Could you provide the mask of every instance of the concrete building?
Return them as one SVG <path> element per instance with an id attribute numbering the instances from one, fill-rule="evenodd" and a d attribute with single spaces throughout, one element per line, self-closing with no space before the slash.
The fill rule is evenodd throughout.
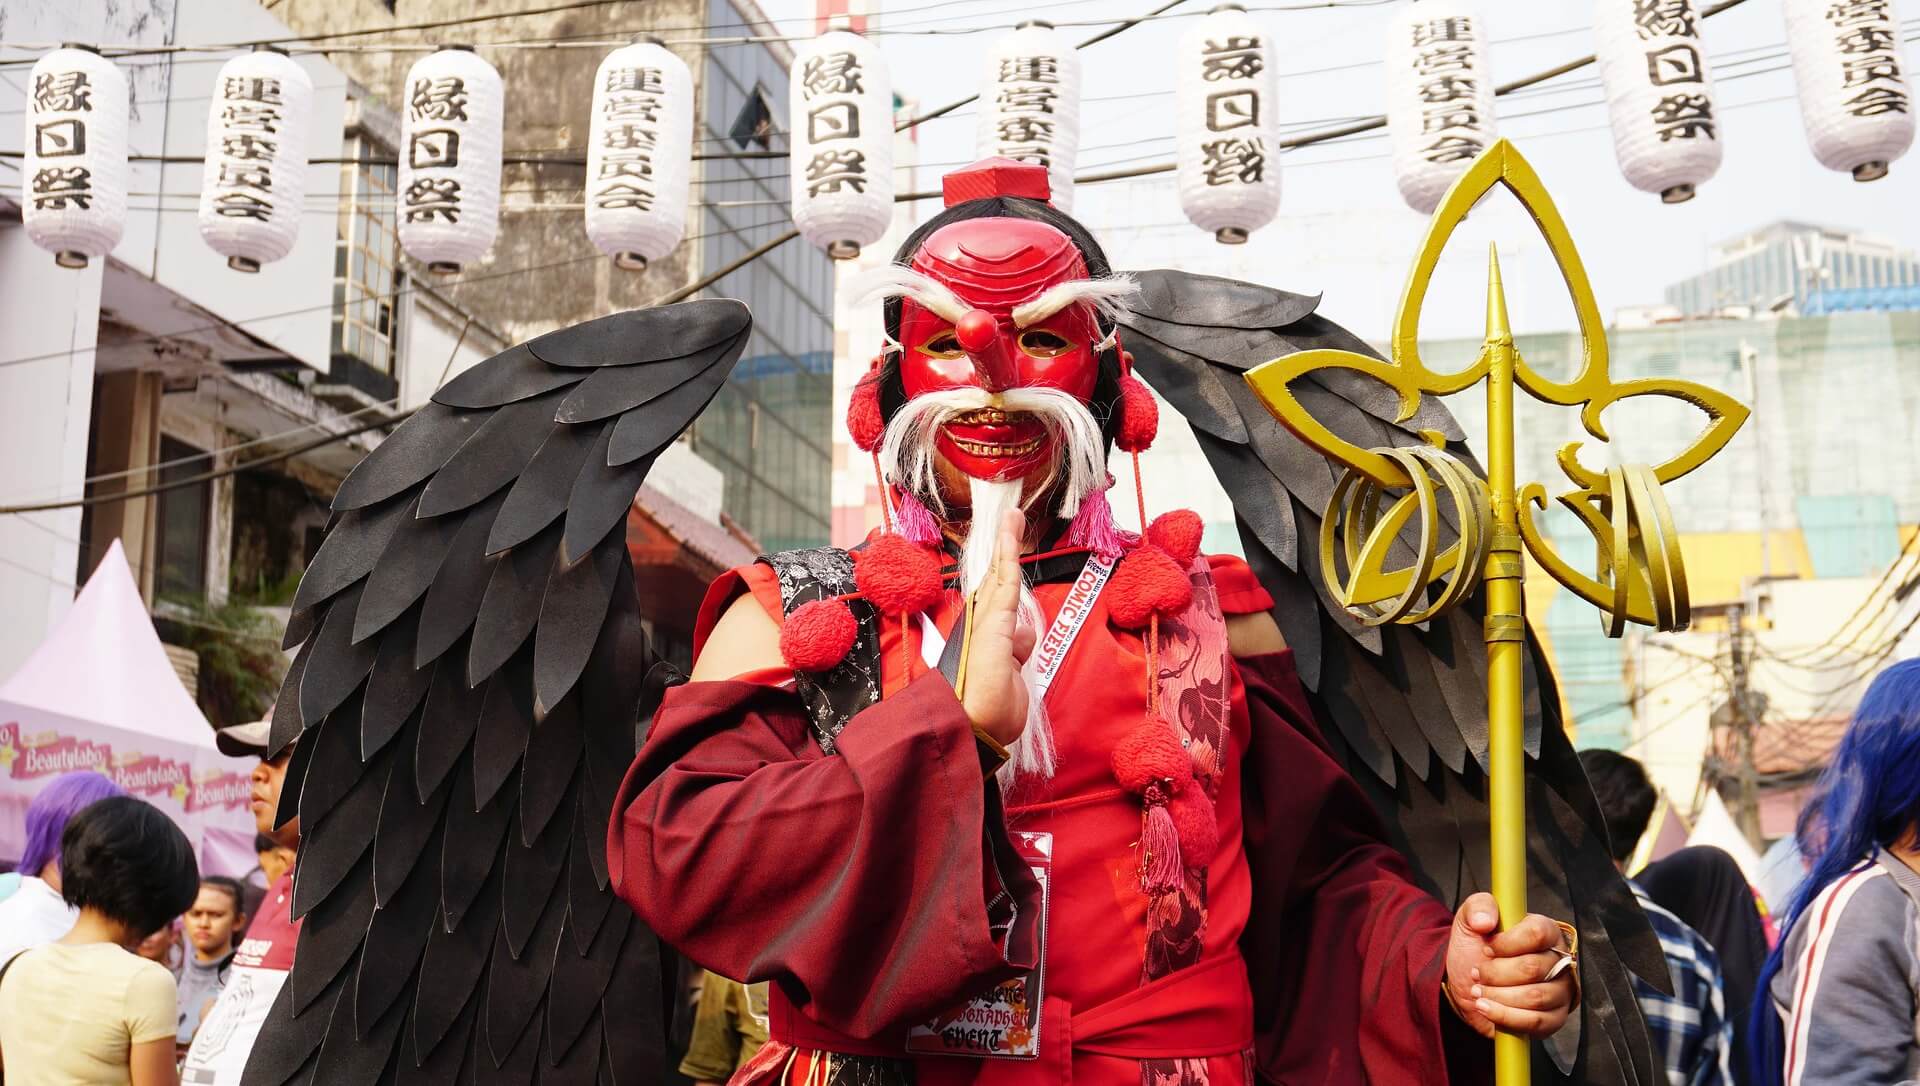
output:
<path id="1" fill-rule="evenodd" d="M 1706 271 L 1665 288 L 1665 299 L 1681 316 L 1731 315 L 1731 310 L 1759 313 L 1788 309 L 1807 315 L 1856 309 L 1920 308 L 1920 266 L 1911 250 L 1865 232 L 1792 221 L 1778 221 L 1712 246 Z"/>
<path id="2" fill-rule="evenodd" d="M 0 606 L 10 619 L 0 630 L 0 671 L 10 671 L 36 645 L 113 539 L 120 539 L 168 638 L 188 642 L 207 625 L 203 611 L 232 601 L 269 607 L 285 600 L 316 543 L 337 481 L 380 439 L 377 430 L 309 449 L 306 445 L 414 407 L 443 378 L 506 346 L 501 334 L 423 283 L 369 300 L 367 324 L 383 330 L 386 371 L 407 379 L 371 389 L 335 380 L 334 356 L 344 309 L 336 302 L 336 261 L 346 264 L 346 246 L 334 233 L 359 207 L 355 170 L 326 162 L 308 167 L 300 234 L 291 254 L 250 276 L 233 270 L 199 238 L 195 214 L 208 108 L 218 64 L 163 56 L 126 62 L 132 98 L 130 207 L 124 237 L 111 255 L 78 272 L 59 268 L 21 230 L 19 159 L 0 156 L 0 281 L 8 284 L 0 320 L 0 451 L 7 503 L 86 500 L 92 504 L 0 518 Z M 103 8 L 25 0 L 7 7 L 7 39 L 151 44 L 286 36 L 288 28 L 248 0 L 183 4 L 146 0 Z M 342 132 L 353 113 L 346 77 L 322 57 L 299 58 L 314 83 L 313 131 Z M 23 79 L 0 80 L 0 114 L 19 118 L 24 108 Z M 20 149 L 21 125 L 0 125 L 0 152 Z M 6 50 L 0 64 L 25 69 L 40 50 Z M 214 631 L 259 640 L 258 629 Z M 177 663 L 190 678 L 194 659 L 184 652 Z M 266 460 L 236 474 L 224 469 Z"/>
<path id="3" fill-rule="evenodd" d="M 384 0 L 282 0 L 273 11 L 297 33 L 322 39 L 351 30 L 353 47 L 331 55 L 362 102 L 398 103 L 407 69 L 435 44 L 471 44 L 502 73 L 507 90 L 500 232 L 490 252 L 443 289 L 456 305 L 482 315 L 511 343 L 609 312 L 646 306 L 738 259 L 790 227 L 785 152 L 787 73 L 792 53 L 752 0 L 682 0 L 589 6 L 427 30 L 405 29 L 418 24 L 472 18 L 477 12 L 464 0 L 411 0 L 400 8 Z M 720 468 L 723 512 L 768 549 L 826 543 L 831 458 L 832 262 L 817 250 L 797 242 L 716 281 L 702 296 L 740 298 L 754 311 L 755 332 L 730 381 L 693 430 L 692 449 Z M 696 88 L 693 210 L 683 245 L 642 272 L 622 270 L 599 253 L 586 237 L 580 202 L 594 71 L 613 44 L 573 47 L 568 43 L 611 43 L 656 36 L 690 65 Z M 369 105 L 344 132 L 341 157 L 392 160 L 399 126 L 386 107 Z M 367 283 L 342 286 L 369 296 L 428 274 L 409 259 L 387 260 L 387 244 L 367 254 Z M 370 166 L 365 186 L 376 198 L 392 191 L 388 168 Z M 379 354 L 378 325 L 361 337 Z"/>
<path id="4" fill-rule="evenodd" d="M 292 253 L 251 276 L 232 270 L 199 239 L 195 217 L 211 87 L 224 53 L 127 57 L 133 105 L 131 205 L 125 238 L 110 256 L 81 271 L 61 269 L 20 230 L 19 123 L 0 130 L 0 358 L 0 504 L 89 502 L 0 520 L 0 675 L 11 671 L 43 637 L 111 540 L 122 539 L 165 638 L 188 647 L 176 661 L 189 683 L 203 633 L 265 644 L 252 618 L 284 605 L 319 540 L 337 483 L 383 436 L 379 428 L 321 445 L 316 440 L 398 417 L 463 369 L 519 340 L 565 324 L 655 300 L 784 230 L 786 185 L 780 160 L 720 160 L 694 187 L 730 185 L 726 198 L 703 198 L 680 250 L 642 275 L 619 270 L 587 244 L 580 216 L 578 162 L 510 167 L 501 242 L 456 282 L 437 280 L 397 249 L 393 88 L 418 52 L 343 51 L 299 56 L 316 89 L 301 235 Z M 714 284 L 712 293 L 747 300 L 758 330 L 732 383 L 693 439 L 664 453 L 628 524 L 639 582 L 658 588 L 698 583 L 754 554 L 756 531 L 773 547 L 826 541 L 831 263 L 803 245 L 790 245 L 775 258 Z M 279 4 L 271 13 L 251 0 L 133 0 L 107 9 L 40 0 L 7 4 L 0 70 L 28 68 L 46 43 L 66 40 L 141 45 L 279 39 L 396 22 L 386 4 Z M 518 63 L 527 51 L 496 50 L 510 89 L 508 150 L 517 157 L 582 158 L 591 77 L 605 49 L 544 50 L 542 63 Z M 778 148 L 789 54 L 777 43 L 696 54 L 702 149 L 735 148 L 731 124 L 761 100 L 771 123 L 742 141 L 754 152 Z M 710 24 L 766 29 L 757 10 L 721 0 L 714 4 L 648 5 L 647 24 L 663 29 Z M 662 606 L 655 639 L 686 663 L 691 604 Z M 21 116 L 24 79 L 0 79 L 0 115 Z M 246 628 L 227 626 L 207 613 L 229 603 L 242 608 Z M 483 27 L 475 41 L 542 35 Z M 549 19 L 548 38 L 582 32 L 578 25 Z M 632 19 L 632 8 L 608 6 L 598 17 Z"/>

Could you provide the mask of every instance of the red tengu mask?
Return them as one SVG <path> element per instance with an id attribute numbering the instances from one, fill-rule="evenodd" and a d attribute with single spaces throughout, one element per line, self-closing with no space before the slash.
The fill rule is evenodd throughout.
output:
<path id="1" fill-rule="evenodd" d="M 1011 216 L 962 220 L 936 230 L 912 257 L 910 269 L 946 287 L 966 310 L 951 320 L 910 297 L 902 299 L 899 340 L 902 346 L 901 379 L 906 397 L 971 385 L 995 394 L 1014 388 L 1043 386 L 1061 389 L 1085 403 L 1092 398 L 1098 375 L 1097 344 L 1103 339 L 1092 304 L 1073 295 L 1070 285 L 1088 280 L 1085 258 L 1068 235 L 1046 223 Z M 1050 461 L 1049 437 L 1040 422 L 1021 412 L 987 406 L 943 425 L 936 446 L 956 466 L 973 477 L 1000 480 L 1017 478 Z"/>

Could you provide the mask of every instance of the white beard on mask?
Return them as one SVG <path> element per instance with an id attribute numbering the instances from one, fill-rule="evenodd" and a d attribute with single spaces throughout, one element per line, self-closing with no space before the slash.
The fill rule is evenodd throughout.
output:
<path id="1" fill-rule="evenodd" d="M 1071 518 L 1084 498 L 1106 486 L 1104 447 L 1100 429 L 1086 405 L 1064 391 L 1042 387 L 1009 389 L 993 398 L 983 389 L 968 387 L 925 393 L 911 399 L 888 421 L 881 456 L 892 480 L 919 499 L 945 523 L 952 523 L 956 516 L 940 491 L 936 441 L 943 425 L 958 415 L 987 405 L 1031 414 L 1046 427 L 1055 458 L 1046 476 L 1033 491 L 1036 496 L 1057 493 L 1057 505 L 1045 515 Z M 1009 510 L 1023 509 L 1024 479 L 994 481 L 969 477 L 968 525 L 961 547 L 961 589 L 970 594 L 990 572 L 1000 524 Z M 1033 656 L 1022 669 L 1029 687 L 1028 718 L 1021 737 L 1008 747 L 1009 760 L 998 772 L 1002 792 L 1010 791 L 1017 781 L 1050 779 L 1055 769 L 1055 750 L 1044 704 L 1034 685 Z M 1019 601 L 1020 621 L 1040 635 L 1042 614 L 1031 592 L 1023 582 Z"/>

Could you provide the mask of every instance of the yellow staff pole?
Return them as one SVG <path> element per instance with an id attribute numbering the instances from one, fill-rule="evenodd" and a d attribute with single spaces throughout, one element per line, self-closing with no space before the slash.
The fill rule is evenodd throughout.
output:
<path id="1" fill-rule="evenodd" d="M 1524 669 L 1525 635 L 1522 581 L 1524 566 L 1518 520 L 1514 462 L 1514 396 L 1517 356 L 1508 320 L 1497 254 L 1490 250 L 1486 349 L 1491 363 L 1487 382 L 1488 474 L 1492 520 L 1491 542 L 1484 569 L 1486 596 L 1484 635 L 1488 662 L 1489 780 L 1492 886 L 1503 929 L 1516 925 L 1526 914 L 1524 738 Z M 1495 1036 L 1495 1086 L 1527 1086 L 1530 1080 L 1530 1041 L 1503 1031 Z"/>

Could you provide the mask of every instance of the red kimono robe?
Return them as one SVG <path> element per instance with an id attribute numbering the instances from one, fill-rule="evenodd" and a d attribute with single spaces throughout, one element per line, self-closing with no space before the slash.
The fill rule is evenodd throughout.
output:
<path id="1" fill-rule="evenodd" d="M 882 620 L 883 699 L 853 718 L 824 755 L 786 672 L 686 684 L 669 692 L 618 797 L 608 843 L 617 891 L 659 935 L 705 967 L 745 981 L 771 980 L 771 1037 L 802 1051 L 903 1058 L 906 1030 L 1021 972 L 988 913 L 1005 886 L 981 842 L 1008 828 L 1054 835 L 1038 1060 L 914 1057 L 918 1082 L 1102 1086 L 1407 1083 L 1478 1079 L 1491 1047 L 1456 1023 L 1441 991 L 1451 912 L 1414 883 L 1399 854 L 1383 841 L 1373 809 L 1321 740 L 1287 652 L 1233 661 L 1226 653 L 1222 615 L 1266 611 L 1272 601 L 1238 558 L 1196 562 L 1194 607 L 1163 630 L 1161 709 L 1198 753 L 1213 748 L 1219 846 L 1204 871 L 1152 906 L 1139 887 L 1140 802 L 1114 782 L 1108 751 L 1143 715 L 1146 676 L 1141 638 L 1109 624 L 1098 601 L 1047 694 L 1059 769 L 1040 795 L 1015 794 L 1002 813 L 965 714 L 945 678 L 925 665 L 917 626 Z M 782 608 L 773 570 L 758 564 L 733 571 L 716 582 L 702 611 L 698 640 L 737 595 L 750 590 L 777 620 Z M 1035 585 L 1038 602 L 1051 622 L 1069 585 Z M 959 614 L 953 593 L 932 619 L 947 631 Z M 788 1075 L 802 1082 L 813 1061 L 802 1055 Z"/>

